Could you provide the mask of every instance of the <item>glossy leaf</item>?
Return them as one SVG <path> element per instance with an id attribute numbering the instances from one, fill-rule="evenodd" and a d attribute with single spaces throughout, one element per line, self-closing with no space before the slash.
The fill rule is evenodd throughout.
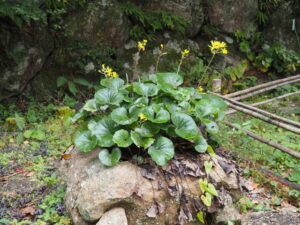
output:
<path id="1" fill-rule="evenodd" d="M 83 110 L 90 112 L 95 112 L 99 109 L 97 109 L 97 104 L 95 99 L 89 99 L 91 100 L 87 100 L 87 101 L 83 107 Z"/>
<path id="2" fill-rule="evenodd" d="M 128 110 L 124 107 L 120 107 L 112 111 L 111 116 L 112 119 L 117 123 L 122 125 L 126 125 L 131 124 L 136 121 L 138 120 L 139 114 L 139 109 L 136 107 L 132 107 L 132 108 Z"/>
<path id="3" fill-rule="evenodd" d="M 143 113 L 146 115 L 147 119 L 154 123 L 165 123 L 169 121 L 170 119 L 170 113 L 166 110 L 160 107 L 149 106 L 149 107 L 144 108 Z"/>
<path id="4" fill-rule="evenodd" d="M 200 153 L 202 153 L 206 152 L 208 146 L 207 142 L 203 136 L 199 136 L 195 141 L 195 146 L 194 146 L 196 151 Z"/>
<path id="5" fill-rule="evenodd" d="M 119 161 L 121 157 L 121 150 L 118 148 L 114 148 L 111 153 L 106 149 L 101 150 L 99 153 L 99 159 L 102 164 L 110 167 L 116 165 Z"/>
<path id="6" fill-rule="evenodd" d="M 201 195 L 201 199 L 204 204 L 208 207 L 210 207 L 212 202 L 212 195 L 210 193 L 206 192 L 205 195 Z"/>
<path id="7" fill-rule="evenodd" d="M 160 136 L 157 141 L 148 149 L 148 153 L 151 157 L 153 161 L 155 161 L 157 165 L 161 166 L 165 165 L 168 161 L 174 157 L 174 152 L 175 154 L 173 142 L 170 139 Z"/>
<path id="8" fill-rule="evenodd" d="M 145 149 L 149 147 L 154 143 L 155 139 L 151 138 L 144 137 L 142 136 L 138 133 L 134 131 L 131 131 L 130 136 L 131 134 L 131 138 L 133 142 L 137 147 L 141 147 L 145 148 Z"/>
<path id="9" fill-rule="evenodd" d="M 196 139 L 199 135 L 199 130 L 195 122 L 192 117 L 186 114 L 177 112 L 173 114 L 172 113 L 171 119 L 176 128 L 175 131 L 177 135 L 183 138 L 188 140 L 192 140 Z"/>
<path id="10" fill-rule="evenodd" d="M 141 135 L 141 136 L 146 137 L 152 137 L 157 134 L 160 130 L 160 127 L 156 124 L 154 124 L 150 122 L 146 122 L 141 125 L 141 127 L 135 129 L 135 131 Z"/>
<path id="11" fill-rule="evenodd" d="M 105 104 L 116 105 L 122 102 L 124 98 L 124 96 L 116 90 L 111 88 L 105 88 L 97 91 L 95 95 L 95 98 L 98 104 Z"/>
<path id="12" fill-rule="evenodd" d="M 179 75 L 175 73 L 157 73 L 156 76 L 157 83 L 159 86 L 159 88 L 163 90 L 168 91 L 172 90 L 183 83 L 183 78 Z"/>
<path id="13" fill-rule="evenodd" d="M 88 152 L 92 150 L 96 147 L 97 143 L 97 139 L 96 137 L 92 135 L 90 131 L 82 131 L 84 132 L 77 133 L 77 135 L 75 137 L 75 145 L 78 150 L 84 152 Z"/>
<path id="14" fill-rule="evenodd" d="M 110 147 L 114 145 L 113 139 L 113 135 L 116 130 L 118 130 L 118 128 L 114 121 L 110 118 L 106 117 L 108 118 L 104 118 L 98 122 L 92 121 L 89 122 L 88 127 L 91 132 L 91 134 L 97 137 L 97 144 L 102 147 Z"/>
<path id="15" fill-rule="evenodd" d="M 227 107 L 226 103 L 220 98 L 214 95 L 208 94 L 204 94 L 206 95 L 203 95 L 201 100 L 196 104 L 196 112 L 198 117 L 201 118 L 211 114 L 216 115 L 220 112 L 225 110 Z"/>
<path id="16" fill-rule="evenodd" d="M 133 83 L 133 91 L 138 94 L 144 96 L 148 97 L 157 95 L 158 91 L 158 87 L 154 84 L 148 83 L 142 83 L 137 82 Z"/>
<path id="17" fill-rule="evenodd" d="M 130 136 L 127 130 L 121 129 L 122 130 L 118 130 L 113 136 L 113 141 L 120 147 L 127 147 L 131 145 L 132 143 L 131 137 Z"/>
<path id="18" fill-rule="evenodd" d="M 125 83 L 123 79 L 119 78 L 104 78 L 106 79 L 102 79 L 100 83 L 101 83 L 101 85 L 107 88 L 111 88 L 117 90 L 121 89 L 124 85 L 124 83 Z"/>

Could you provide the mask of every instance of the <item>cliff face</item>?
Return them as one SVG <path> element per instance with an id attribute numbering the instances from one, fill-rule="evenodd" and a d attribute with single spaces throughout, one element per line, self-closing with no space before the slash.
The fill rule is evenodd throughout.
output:
<path id="1" fill-rule="evenodd" d="M 126 8 L 119 6 L 125 1 L 107 0 L 88 1 L 86 6 L 73 9 L 57 20 L 49 18 L 47 25 L 36 22 L 27 27 L 19 28 L 8 24 L 0 17 L 0 46 L 3 50 L 0 56 L 1 63 L 0 86 L 0 101 L 10 96 L 18 94 L 27 89 L 43 95 L 45 90 L 52 89 L 55 85 L 58 76 L 82 76 L 86 74 L 93 74 L 101 63 L 113 64 L 121 70 L 131 64 L 134 44 L 133 38 L 144 33 L 158 45 L 165 42 L 175 53 L 180 51 L 181 46 L 187 43 L 190 48 L 198 49 L 208 43 L 206 32 L 208 27 L 212 27 L 219 32 L 211 34 L 209 38 L 223 38 L 233 44 L 235 30 L 241 30 L 246 32 L 254 32 L 262 29 L 256 18 L 258 7 L 257 1 L 245 0 L 236 1 L 228 0 L 203 1 L 199 0 L 159 0 L 137 1 L 129 1 L 141 10 L 135 13 L 136 8 L 130 7 Z M 267 43 L 279 42 L 288 48 L 300 52 L 295 33 L 292 29 L 292 23 L 294 19 L 296 29 L 300 29 L 300 8 L 299 3 L 292 4 L 286 3 L 271 14 L 263 30 Z M 153 60 L 155 48 L 148 58 L 149 65 L 140 66 L 140 73 L 154 71 L 150 66 Z M 185 34 L 178 32 L 183 24 L 188 24 Z M 60 29 L 49 29 L 56 26 Z M 147 13 L 148 17 L 144 16 L 143 12 Z"/>

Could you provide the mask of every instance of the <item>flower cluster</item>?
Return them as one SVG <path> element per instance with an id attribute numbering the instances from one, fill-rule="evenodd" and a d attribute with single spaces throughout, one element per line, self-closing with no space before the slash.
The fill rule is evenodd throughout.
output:
<path id="1" fill-rule="evenodd" d="M 190 52 L 188 49 L 184 49 L 181 53 L 182 57 L 184 58 L 188 56 Z"/>
<path id="2" fill-rule="evenodd" d="M 202 86 L 199 86 L 198 89 L 199 92 L 203 92 L 204 90 Z"/>
<path id="3" fill-rule="evenodd" d="M 211 51 L 212 54 L 217 54 L 219 53 L 224 54 L 228 54 L 227 46 L 225 42 L 215 41 L 211 41 L 211 45 L 209 45 L 209 47 Z"/>
<path id="4" fill-rule="evenodd" d="M 137 46 L 139 51 L 142 51 L 140 50 L 144 51 L 145 49 L 146 43 L 147 45 L 147 40 L 143 40 L 142 42 L 138 42 Z"/>
<path id="5" fill-rule="evenodd" d="M 103 74 L 107 77 L 111 77 L 114 78 L 118 77 L 118 74 L 112 70 L 113 69 L 108 66 L 105 66 L 105 64 L 102 64 L 102 66 L 101 70 L 98 70 L 98 72 Z"/>

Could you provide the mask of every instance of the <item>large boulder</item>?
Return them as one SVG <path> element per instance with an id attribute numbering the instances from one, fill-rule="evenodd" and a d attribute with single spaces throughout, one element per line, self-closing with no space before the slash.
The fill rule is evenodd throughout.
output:
<path id="1" fill-rule="evenodd" d="M 201 0 L 149 0 L 144 2 L 146 3 L 141 6 L 147 10 L 164 10 L 172 13 L 183 18 L 190 23 L 190 26 L 187 31 L 188 36 L 192 37 L 198 34 L 203 24 L 204 20 L 204 14 L 202 2 Z M 137 3 L 140 1 L 136 1 Z"/>
<path id="2" fill-rule="evenodd" d="M 295 18 L 295 27 L 297 32 L 300 38 L 300 2 L 295 3 L 295 5 L 288 1 L 281 6 L 278 10 L 273 13 L 270 18 L 270 23 L 263 33 L 266 35 L 266 39 L 270 44 L 273 43 L 278 42 L 284 45 L 287 49 L 292 49 L 300 53 L 300 42 L 298 43 L 295 31 L 292 30 L 293 20 Z"/>
<path id="3" fill-rule="evenodd" d="M 37 75 L 42 68 L 46 60 L 52 52 L 54 47 L 54 43 L 53 39 L 47 30 L 46 26 L 40 25 L 25 28 L 28 30 L 21 30 L 16 27 L 8 27 L 1 26 L 0 41 L 0 47 L 3 51 L 0 57 L 0 68 L 1 72 L 0 77 L 0 101 L 6 98 L 20 93 L 23 91 L 30 80 Z"/>
<path id="4" fill-rule="evenodd" d="M 154 166 L 153 163 L 146 163 L 139 165 L 129 162 L 121 162 L 116 166 L 108 168 L 100 164 L 98 155 L 101 150 L 97 149 L 87 153 L 82 153 L 74 149 L 67 153 L 71 155 L 71 159 L 62 161 L 61 171 L 67 185 L 65 201 L 66 208 L 70 214 L 75 225 L 86 225 L 99 221 L 99 225 L 103 221 L 109 221 L 105 215 L 110 214 L 115 215 L 115 211 L 108 213 L 116 207 L 120 208 L 116 212 L 122 214 L 122 208 L 125 210 L 128 222 L 130 225 L 139 224 L 147 225 L 162 224 L 175 224 L 178 222 L 181 224 L 190 224 L 195 215 L 198 211 L 202 210 L 212 213 L 216 212 L 226 204 L 226 199 L 231 199 L 229 192 L 238 190 L 239 186 L 237 172 L 234 165 L 225 159 L 220 157 L 212 158 L 208 155 L 204 154 L 200 154 L 195 157 L 177 156 L 166 166 L 159 168 Z M 207 208 L 199 198 L 201 191 L 199 187 L 199 177 L 205 178 L 206 175 L 203 163 L 210 160 L 213 164 L 213 168 L 208 176 L 211 183 L 213 183 L 219 191 L 219 197 L 213 199 L 212 206 Z"/>
<path id="5" fill-rule="evenodd" d="M 217 0 L 215 1 L 210 1 L 208 11 L 208 17 L 210 21 L 211 25 L 217 26 L 223 31 L 234 34 L 233 33 L 239 29 L 247 32 L 251 30 L 251 31 L 257 29 L 256 20 L 256 15 L 258 8 L 257 1 L 249 0 L 242 0 L 238 1 L 234 0 Z"/>
<path id="6" fill-rule="evenodd" d="M 90 43 L 96 43 L 100 42 L 107 45 L 114 47 L 119 48 L 123 47 L 128 38 L 129 23 L 128 19 L 124 14 L 117 6 L 117 2 L 113 0 L 105 0 L 101 1 L 94 1 L 90 2 L 88 6 L 88 11 L 86 8 L 82 8 L 70 14 L 66 19 L 66 28 L 69 32 L 69 38 L 79 38 Z"/>

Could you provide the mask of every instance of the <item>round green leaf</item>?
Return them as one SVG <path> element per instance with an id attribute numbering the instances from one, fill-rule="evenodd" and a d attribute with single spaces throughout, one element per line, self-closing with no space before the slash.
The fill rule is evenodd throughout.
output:
<path id="1" fill-rule="evenodd" d="M 150 122 L 145 122 L 145 124 L 144 122 L 140 128 L 137 128 L 134 130 L 142 136 L 145 137 L 152 137 L 157 134 L 160 130 L 160 127 L 157 125 Z"/>
<path id="2" fill-rule="evenodd" d="M 97 143 L 97 138 L 95 136 L 91 135 L 91 132 L 89 131 L 82 131 L 84 132 L 77 133 L 77 135 L 75 137 L 75 145 L 78 150 L 84 152 L 88 152 L 92 150 L 96 147 Z"/>
<path id="3" fill-rule="evenodd" d="M 205 137 L 199 136 L 195 141 L 195 146 L 194 146 L 196 151 L 202 153 L 206 152 L 208 146 L 207 141 L 203 138 Z"/>
<path id="4" fill-rule="evenodd" d="M 177 112 L 173 114 L 172 113 L 171 119 L 176 128 L 175 131 L 177 135 L 183 138 L 188 140 L 192 140 L 196 139 L 199 135 L 199 130 L 195 122 L 192 117 L 186 114 Z"/>
<path id="5" fill-rule="evenodd" d="M 203 95 L 201 100 L 196 104 L 196 115 L 200 118 L 202 118 L 208 115 L 216 115 L 220 112 L 224 111 L 227 107 L 226 103 L 220 98 L 217 96 L 209 94 L 204 94 L 206 95 Z"/>
<path id="6" fill-rule="evenodd" d="M 113 120 L 107 117 L 108 118 L 103 118 L 103 119 L 97 122 L 94 121 L 90 121 L 88 125 L 89 130 L 90 130 L 92 135 L 96 136 L 97 140 L 97 144 L 102 147 L 110 147 L 114 145 L 115 144 L 113 141 L 113 134 L 118 128 Z"/>
<path id="7" fill-rule="evenodd" d="M 114 148 L 111 153 L 111 155 L 107 149 L 103 149 L 99 154 L 99 159 L 102 164 L 106 166 L 112 166 L 116 165 L 119 161 L 121 157 L 121 150 L 118 148 Z"/>
<path id="8" fill-rule="evenodd" d="M 159 86 L 159 88 L 165 91 L 169 91 L 174 89 L 176 87 L 182 84 L 183 82 L 183 78 L 179 75 L 175 73 L 157 73 L 156 75 L 157 83 Z"/>
<path id="9" fill-rule="evenodd" d="M 83 110 L 91 112 L 96 112 L 97 110 L 97 104 L 95 100 L 96 99 L 91 99 L 87 101 L 83 107 Z"/>
<path id="10" fill-rule="evenodd" d="M 101 83 L 101 85 L 107 88 L 112 88 L 116 90 L 118 90 L 122 88 L 124 84 L 125 83 L 123 79 L 119 78 L 104 78 L 106 79 L 102 79 L 100 83 Z"/>
<path id="11" fill-rule="evenodd" d="M 127 130 L 121 129 L 122 130 L 118 130 L 113 136 L 113 141 L 120 147 L 127 147 L 131 145 L 132 143 L 132 141 L 129 134 Z"/>
<path id="12" fill-rule="evenodd" d="M 112 111 L 111 116 L 112 119 L 117 123 L 123 125 L 127 125 L 131 124 L 136 121 L 138 120 L 139 114 L 139 109 L 136 107 L 131 107 L 128 111 L 125 107 L 121 107 Z"/>
<path id="13" fill-rule="evenodd" d="M 140 83 L 136 82 L 134 83 L 133 84 L 133 88 L 134 92 L 140 95 L 146 96 L 146 97 L 150 96 L 154 96 L 157 95 L 158 91 L 158 87 L 154 84 L 148 83 Z"/>
<path id="14" fill-rule="evenodd" d="M 116 105 L 122 102 L 124 98 L 124 96 L 116 90 L 111 88 L 103 88 L 105 89 L 101 89 L 96 92 L 95 95 L 96 102 L 99 104 L 107 104 Z"/>
<path id="15" fill-rule="evenodd" d="M 155 161 L 157 165 L 161 166 L 165 165 L 168 161 L 174 157 L 174 147 L 173 143 L 170 139 L 160 136 L 157 141 L 148 149 L 148 153 L 151 157 L 153 161 Z"/>
<path id="16" fill-rule="evenodd" d="M 144 108 L 143 112 L 149 121 L 156 123 L 165 123 L 169 121 L 170 119 L 170 115 L 168 111 L 162 108 L 157 106 L 158 107 L 153 106 L 149 106 L 149 107 Z"/>
<path id="17" fill-rule="evenodd" d="M 147 148 L 153 144 L 155 140 L 156 139 L 151 138 L 143 137 L 138 133 L 134 131 L 131 131 L 130 136 L 131 134 L 131 138 L 134 144 L 138 147 L 142 147 L 146 149 Z"/>

